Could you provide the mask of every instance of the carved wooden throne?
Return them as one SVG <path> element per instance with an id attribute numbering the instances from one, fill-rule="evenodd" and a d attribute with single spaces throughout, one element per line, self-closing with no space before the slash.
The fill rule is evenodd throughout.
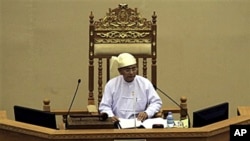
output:
<path id="1" fill-rule="evenodd" d="M 157 85 L 157 66 L 156 62 L 157 54 L 156 48 L 157 44 L 156 40 L 157 30 L 156 20 L 157 16 L 153 11 L 152 20 L 148 20 L 140 15 L 136 7 L 135 9 L 129 8 L 127 4 L 119 4 L 118 8 L 110 9 L 109 10 L 104 17 L 96 21 L 94 19 L 94 15 L 92 11 L 89 17 L 90 22 L 89 29 L 89 86 L 88 105 L 95 105 L 94 92 L 94 86 L 98 86 L 98 106 L 101 100 L 103 90 L 103 86 L 110 78 L 110 64 L 109 59 L 113 56 L 117 56 L 121 53 L 126 52 L 133 54 L 137 59 L 138 64 L 139 62 L 139 72 L 142 76 L 147 77 L 152 81 L 153 85 Z M 99 67 L 95 70 L 94 65 L 96 65 Z M 103 77 L 107 77 L 105 81 L 103 81 Z M 95 84 L 95 79 L 97 79 L 97 84 Z M 149 71 L 152 74 L 148 74 Z"/>

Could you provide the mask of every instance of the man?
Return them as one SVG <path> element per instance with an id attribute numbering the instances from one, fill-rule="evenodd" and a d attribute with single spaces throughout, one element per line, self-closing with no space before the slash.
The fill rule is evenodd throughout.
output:
<path id="1" fill-rule="evenodd" d="M 123 53 L 116 57 L 112 59 L 117 62 L 120 75 L 111 79 L 112 80 L 108 81 L 105 87 L 103 95 L 102 100 L 99 106 L 100 113 L 107 113 L 111 118 L 113 122 L 119 121 L 119 118 L 123 118 L 127 119 L 136 118 L 142 121 L 146 119 L 154 116 L 160 109 L 162 105 L 162 101 L 156 92 L 151 82 L 147 79 L 141 76 L 137 75 L 137 65 L 136 60 L 133 55 L 127 53 Z"/>

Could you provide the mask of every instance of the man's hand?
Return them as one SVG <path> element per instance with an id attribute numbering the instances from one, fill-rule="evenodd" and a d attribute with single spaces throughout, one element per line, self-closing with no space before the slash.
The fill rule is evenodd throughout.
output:
<path id="1" fill-rule="evenodd" d="M 137 117 L 138 120 L 143 121 L 148 118 L 148 116 L 146 112 L 140 112 Z"/>
<path id="2" fill-rule="evenodd" d="M 115 116 L 114 116 L 112 117 L 111 118 L 112 122 L 118 122 L 119 120 L 119 118 Z"/>

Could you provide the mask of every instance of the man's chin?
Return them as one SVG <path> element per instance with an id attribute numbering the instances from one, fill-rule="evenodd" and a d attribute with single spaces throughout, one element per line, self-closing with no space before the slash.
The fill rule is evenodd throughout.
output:
<path id="1" fill-rule="evenodd" d="M 134 77 L 126 79 L 127 82 L 132 82 L 134 79 Z"/>

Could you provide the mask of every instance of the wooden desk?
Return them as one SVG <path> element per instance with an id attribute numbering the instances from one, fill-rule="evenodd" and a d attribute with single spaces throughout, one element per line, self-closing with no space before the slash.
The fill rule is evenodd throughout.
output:
<path id="1" fill-rule="evenodd" d="M 238 106 L 237 109 L 237 114 L 240 115 L 250 115 L 250 106 Z"/>
<path id="2" fill-rule="evenodd" d="M 112 141 L 122 139 L 146 139 L 146 141 L 164 141 L 168 140 L 175 141 L 229 141 L 229 125 L 234 124 L 250 124 L 250 116 L 237 116 L 227 120 L 219 122 L 200 128 L 182 128 L 160 129 L 91 129 L 57 130 L 51 129 L 33 125 L 14 121 L 6 118 L 0 119 L 0 141 L 18 141 L 22 140 L 35 141 L 48 141 L 46 140 L 55 141 L 77 141 L 81 140 L 88 141 Z"/>

